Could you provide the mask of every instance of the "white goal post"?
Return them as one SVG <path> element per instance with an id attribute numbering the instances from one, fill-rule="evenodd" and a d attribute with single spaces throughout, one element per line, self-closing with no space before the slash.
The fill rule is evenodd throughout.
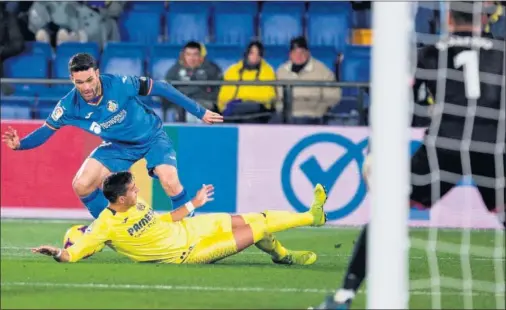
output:
<path id="1" fill-rule="evenodd" d="M 387 2 L 379 1 L 373 3 L 373 38 L 371 75 L 372 79 L 371 90 L 371 144 L 372 148 L 371 157 L 371 218 L 368 234 L 368 251 L 367 264 L 368 278 L 367 309 L 408 309 L 408 294 L 409 272 L 408 259 L 409 245 L 408 241 L 409 177 L 410 171 L 409 158 L 411 95 L 410 81 L 412 72 L 411 43 L 414 23 L 412 19 L 413 2 Z"/>

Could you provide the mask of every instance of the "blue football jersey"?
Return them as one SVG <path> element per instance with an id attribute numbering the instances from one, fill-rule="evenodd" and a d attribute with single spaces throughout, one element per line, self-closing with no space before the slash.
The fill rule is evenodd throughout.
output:
<path id="1" fill-rule="evenodd" d="M 137 96 L 142 95 L 148 95 L 152 82 L 149 78 L 141 77 L 104 74 L 99 76 L 102 84 L 102 99 L 96 104 L 85 102 L 76 87 L 58 102 L 51 115 L 47 118 L 46 123 L 56 129 L 68 125 L 80 128 L 100 137 L 105 141 L 124 144 L 145 144 L 162 129 L 162 122 L 152 109 L 143 103 Z"/>

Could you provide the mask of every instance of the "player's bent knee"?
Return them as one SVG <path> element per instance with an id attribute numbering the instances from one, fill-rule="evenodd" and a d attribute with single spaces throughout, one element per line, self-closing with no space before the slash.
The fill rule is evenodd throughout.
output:
<path id="1" fill-rule="evenodd" d="M 79 197 L 83 197 L 87 196 L 93 192 L 97 187 L 95 184 L 96 183 L 91 180 L 87 180 L 82 178 L 75 178 L 72 184 L 74 191 Z"/>

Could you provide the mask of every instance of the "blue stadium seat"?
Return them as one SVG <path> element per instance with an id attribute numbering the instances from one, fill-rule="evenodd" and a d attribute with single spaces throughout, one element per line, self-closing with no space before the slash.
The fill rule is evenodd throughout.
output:
<path id="1" fill-rule="evenodd" d="M 181 45 L 161 44 L 152 47 L 150 55 L 149 67 L 148 71 L 151 77 L 155 79 L 165 79 L 166 74 L 171 67 L 176 63 L 179 57 L 181 50 Z"/>
<path id="2" fill-rule="evenodd" d="M 305 3 L 300 1 L 267 1 L 263 3 L 262 12 L 265 13 L 286 13 L 291 14 L 293 13 L 302 15 L 305 11 Z"/>
<path id="3" fill-rule="evenodd" d="M 310 47 L 311 53 L 314 57 L 323 63 L 332 71 L 334 71 L 334 65 L 337 54 L 334 48 L 325 46 L 313 46 L 315 47 Z"/>
<path id="4" fill-rule="evenodd" d="M 4 76 L 11 78 L 34 78 L 43 79 L 49 77 L 49 65 L 48 60 L 44 54 L 31 54 L 23 53 L 21 54 L 10 58 L 4 61 L 3 65 L 4 67 Z M 48 86 L 40 84 L 16 84 L 14 86 L 16 95 L 34 95 L 43 90 Z"/>
<path id="5" fill-rule="evenodd" d="M 371 10 L 362 10 L 358 11 L 354 11 L 352 15 L 353 17 L 353 28 L 366 29 L 371 28 L 372 26 L 372 14 Z"/>
<path id="6" fill-rule="evenodd" d="M 275 45 L 287 45 L 292 38 L 303 34 L 302 23 L 302 14 L 282 12 L 278 13 L 272 12 L 263 12 L 260 17 L 261 35 L 262 41 L 264 44 Z"/>
<path id="7" fill-rule="evenodd" d="M 95 59 L 99 60 L 99 47 L 97 43 L 92 42 L 84 43 L 70 42 L 66 42 L 59 45 L 56 50 L 56 56 L 52 68 L 52 77 L 59 79 L 66 79 L 69 77 L 68 64 L 69 61 L 72 56 L 77 53 L 87 53 L 92 55 Z M 58 84 L 52 86 L 47 94 L 40 94 L 43 96 L 47 95 L 50 96 L 62 96 L 73 88 L 73 85 L 69 84 Z"/>
<path id="8" fill-rule="evenodd" d="M 24 52 L 28 54 L 31 54 L 42 55 L 48 59 L 48 60 L 53 58 L 54 54 L 53 55 L 53 50 L 50 44 L 49 43 L 33 41 L 31 42 L 26 42 L 25 44 L 25 48 Z"/>
<path id="9" fill-rule="evenodd" d="M 150 44 L 158 42 L 161 35 L 161 18 L 162 14 L 160 12 L 150 11 L 129 11 L 124 13 L 123 13 L 119 21 L 119 25 L 121 36 L 123 41 Z"/>
<path id="10" fill-rule="evenodd" d="M 136 11 L 144 11 L 157 12 L 161 12 L 165 10 L 166 8 L 165 4 L 166 5 L 165 1 L 132 1 L 127 4 L 131 10 Z"/>
<path id="11" fill-rule="evenodd" d="M 246 1 L 234 2 L 231 6 L 231 2 L 221 1 L 214 1 L 213 3 L 214 11 L 222 13 L 249 13 L 254 15 L 258 13 L 258 1 Z"/>
<path id="12" fill-rule="evenodd" d="M 100 66 L 101 72 L 113 74 L 132 75 L 145 75 L 145 66 L 144 61 L 146 57 L 146 48 L 143 44 L 127 43 L 114 43 L 112 42 L 107 44 L 102 55 Z"/>
<path id="13" fill-rule="evenodd" d="M 45 119 L 51 114 L 54 109 L 55 105 L 59 102 L 60 97 L 48 97 L 46 98 L 39 98 L 35 106 L 35 109 L 34 118 L 39 119 Z"/>
<path id="14" fill-rule="evenodd" d="M 350 14 L 352 10 L 351 5 L 348 1 L 310 1 L 309 4 L 308 9 L 308 13 L 314 13 L 339 12 L 343 12 L 343 11 L 349 14 Z"/>
<path id="15" fill-rule="evenodd" d="M 167 31 L 170 43 L 183 44 L 191 40 L 195 40 L 201 42 L 207 42 L 209 31 L 208 23 L 209 17 L 208 11 L 198 11 L 196 12 L 175 12 L 171 11 L 166 15 L 167 27 Z"/>
<path id="16" fill-rule="evenodd" d="M 344 57 L 341 68 L 341 81 L 348 82 L 370 82 L 370 72 L 371 52 L 371 48 L 368 46 L 362 46 L 348 45 L 345 50 Z M 343 88 L 343 96 L 356 96 L 358 92 L 356 89 L 351 88 Z"/>
<path id="17" fill-rule="evenodd" d="M 212 6 L 212 2 L 210 1 L 173 1 L 169 3 L 169 11 L 179 13 L 185 13 L 204 12 L 208 14 Z"/>
<path id="18" fill-rule="evenodd" d="M 267 45 L 266 47 L 265 45 L 265 53 L 264 57 L 267 62 L 272 66 L 275 71 L 279 68 L 280 65 L 287 61 L 288 61 L 289 53 L 289 47 L 287 46 L 271 46 Z"/>
<path id="19" fill-rule="evenodd" d="M 415 19 L 415 31 L 418 33 L 423 33 L 427 34 L 431 33 L 431 22 L 434 16 L 434 11 L 428 8 L 424 7 L 418 7 L 418 8 Z"/>
<path id="20" fill-rule="evenodd" d="M 223 45 L 211 44 L 206 46 L 208 54 L 208 58 L 219 66 L 224 73 L 228 68 L 229 66 L 237 62 L 242 59 L 243 52 L 243 48 L 229 45 Z"/>
<path id="21" fill-rule="evenodd" d="M 34 101 L 34 97 L 18 96 L 3 96 L 3 94 L 0 98 L 0 111 L 2 119 L 31 119 L 31 106 Z"/>
<path id="22" fill-rule="evenodd" d="M 249 42 L 254 35 L 254 24 L 255 14 L 243 12 L 238 13 L 234 12 L 216 12 L 214 20 L 214 34 L 216 43 L 222 44 L 245 45 Z"/>
<path id="23" fill-rule="evenodd" d="M 349 15 L 344 12 L 336 13 L 313 13 L 308 16 L 308 41 L 311 46 L 333 46 L 339 51 L 343 50 L 349 36 L 350 22 Z M 329 25 L 333 25 L 330 28 Z"/>

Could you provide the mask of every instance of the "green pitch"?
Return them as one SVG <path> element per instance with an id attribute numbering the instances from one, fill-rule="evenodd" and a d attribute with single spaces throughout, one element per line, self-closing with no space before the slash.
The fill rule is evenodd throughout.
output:
<path id="1" fill-rule="evenodd" d="M 303 309 L 319 303 L 329 291 L 334 290 L 340 282 L 346 267 L 358 230 L 326 228 L 300 229 L 278 234 L 280 240 L 287 248 L 314 251 L 320 256 L 315 265 L 305 267 L 272 265 L 268 256 L 253 248 L 213 265 L 187 266 L 144 264 L 135 264 L 107 249 L 88 259 L 76 264 L 58 264 L 50 258 L 31 254 L 28 248 L 42 244 L 59 244 L 66 229 L 77 222 L 55 222 L 2 220 L 1 228 L 1 308 L 101 308 L 128 308 L 132 309 L 149 308 L 271 308 Z M 500 258 L 493 252 L 496 233 L 489 231 L 476 231 L 471 234 L 471 246 L 470 266 L 475 285 L 471 295 L 474 308 L 494 309 L 497 301 L 504 300 L 504 288 L 501 295 L 495 294 L 496 274 L 500 267 L 504 273 L 504 248 Z M 442 308 L 463 308 L 464 300 L 462 275 L 468 263 L 461 264 L 460 247 L 462 231 L 439 231 L 439 240 L 437 253 L 439 272 L 447 286 L 441 290 Z M 410 302 L 412 308 L 428 308 L 432 306 L 431 291 L 427 281 L 430 277 L 429 261 L 425 249 L 428 230 L 413 230 L 411 234 L 411 242 L 410 263 L 412 286 Z M 354 308 L 365 308 L 365 296 L 362 291 L 354 304 Z"/>

